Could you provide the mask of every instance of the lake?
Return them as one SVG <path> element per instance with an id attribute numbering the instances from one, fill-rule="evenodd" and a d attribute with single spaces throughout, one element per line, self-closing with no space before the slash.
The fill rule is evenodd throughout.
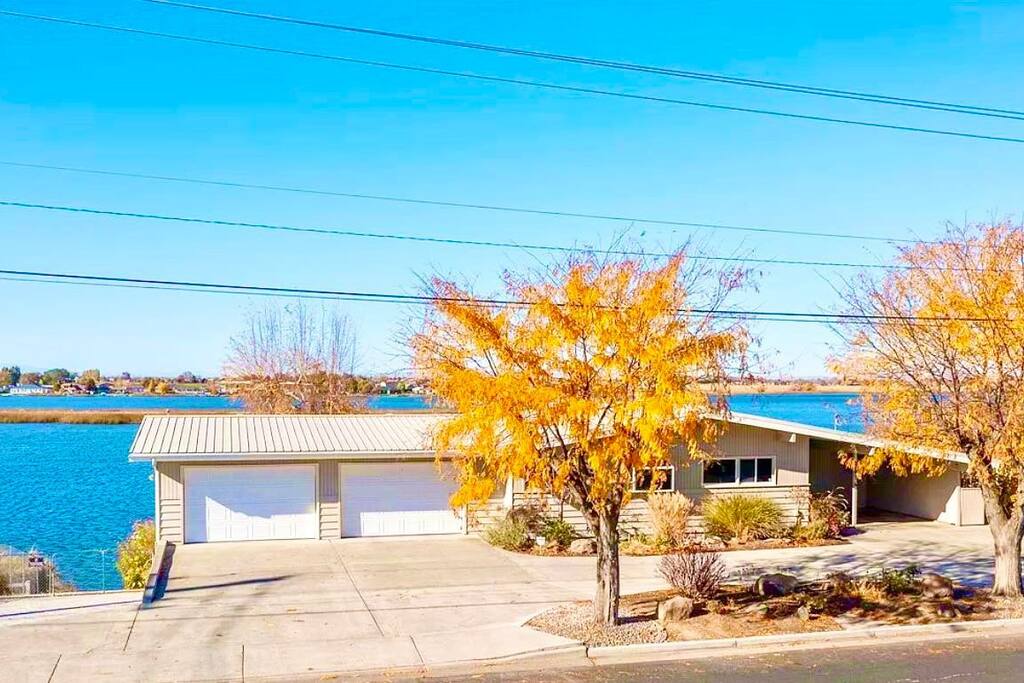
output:
<path id="1" fill-rule="evenodd" d="M 211 410 L 237 410 L 242 406 L 239 402 L 226 396 L 192 395 L 185 396 L 175 395 L 160 396 L 146 395 L 116 395 L 46 396 L 12 396 L 0 393 L 0 410 L 16 409 L 39 410 L 149 410 L 158 412 L 168 410 L 196 411 Z M 371 409 L 390 410 L 422 409 L 427 407 L 425 396 L 408 395 L 375 395 L 367 398 L 367 404 Z"/>
<path id="2" fill-rule="evenodd" d="M 112 561 L 117 543 L 129 533 L 133 522 L 153 515 L 153 485 L 149 463 L 128 463 L 127 454 L 137 426 L 133 425 L 0 424 L 0 544 L 26 550 L 33 548 L 54 556 L 63 576 L 81 589 L 120 588 L 120 580 Z M 855 394 L 736 395 L 729 401 L 733 410 L 831 428 L 860 431 Z M 61 409 L 222 410 L 233 406 L 226 397 L 140 397 L 124 396 L 42 397 L 7 397 L 0 400 L 0 408 Z M 372 397 L 370 406 L 382 410 L 424 409 L 423 397 L 404 395 Z"/>

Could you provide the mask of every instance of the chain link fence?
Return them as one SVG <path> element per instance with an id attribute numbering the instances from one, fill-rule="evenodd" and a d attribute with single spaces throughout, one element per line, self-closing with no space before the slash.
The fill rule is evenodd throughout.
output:
<path id="1" fill-rule="evenodd" d="M 46 555 L 34 549 L 25 551 L 6 545 L 0 545 L 0 596 L 46 595 L 80 590 L 60 571 L 59 558 L 54 555 Z M 87 552 L 76 562 L 72 562 L 80 571 L 85 570 L 89 576 L 85 589 L 94 590 L 120 589 L 120 579 L 113 561 L 116 549 L 96 549 Z"/>

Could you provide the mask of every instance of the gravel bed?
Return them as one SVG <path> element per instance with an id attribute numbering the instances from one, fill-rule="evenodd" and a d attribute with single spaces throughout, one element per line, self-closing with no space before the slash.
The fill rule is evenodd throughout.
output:
<path id="1" fill-rule="evenodd" d="M 593 610 L 591 602 L 580 602 L 553 608 L 531 619 L 526 625 L 543 631 L 596 646 L 605 646 L 663 642 L 666 638 L 665 632 L 656 620 L 631 620 L 627 616 L 625 622 L 614 626 L 607 626 L 595 623 L 593 619 Z"/>

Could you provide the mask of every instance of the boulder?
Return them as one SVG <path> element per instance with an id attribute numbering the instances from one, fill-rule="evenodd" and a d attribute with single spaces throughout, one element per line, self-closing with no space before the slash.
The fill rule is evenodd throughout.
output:
<path id="1" fill-rule="evenodd" d="M 769 606 L 765 603 L 753 603 L 742 608 L 736 611 L 736 614 L 747 618 L 751 620 L 766 620 L 769 615 Z"/>
<path id="2" fill-rule="evenodd" d="M 692 599 L 686 597 L 678 596 L 664 601 L 660 602 L 658 606 L 658 621 L 662 624 L 669 622 L 673 622 L 684 621 L 690 618 L 694 609 L 694 603 Z"/>
<path id="3" fill-rule="evenodd" d="M 953 582 L 948 578 L 936 573 L 925 573 L 921 575 L 920 580 L 924 597 L 928 599 L 948 599 L 954 597 L 955 588 Z"/>
<path id="4" fill-rule="evenodd" d="M 577 539 L 572 541 L 567 552 L 574 555 L 587 555 L 596 553 L 596 543 L 594 539 Z"/>
<path id="5" fill-rule="evenodd" d="M 959 618 L 961 613 L 952 601 L 944 600 L 940 602 L 932 604 L 927 604 L 925 611 L 936 617 L 950 619 Z"/>
<path id="6" fill-rule="evenodd" d="M 806 622 L 810 620 L 812 615 L 811 609 L 807 604 L 803 604 L 798 607 L 796 614 L 801 621 Z"/>
<path id="7" fill-rule="evenodd" d="M 790 594 L 795 590 L 799 583 L 797 578 L 791 575 L 779 573 L 764 574 L 756 580 L 753 587 L 753 592 L 760 596 L 771 597 L 776 597 Z"/>
<path id="8" fill-rule="evenodd" d="M 831 592 L 837 594 L 847 594 L 852 588 L 854 580 L 850 575 L 840 571 L 841 572 L 835 572 L 829 575 L 825 583 L 826 588 Z"/>
<path id="9" fill-rule="evenodd" d="M 719 551 L 724 549 L 728 546 L 720 539 L 715 537 L 706 536 L 700 540 L 699 545 L 700 549 L 704 551 Z"/>

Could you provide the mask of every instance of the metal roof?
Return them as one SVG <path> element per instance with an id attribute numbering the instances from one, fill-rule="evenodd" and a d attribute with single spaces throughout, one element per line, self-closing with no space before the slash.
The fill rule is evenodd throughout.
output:
<path id="1" fill-rule="evenodd" d="M 906 452 L 929 457 L 963 463 L 969 462 L 968 457 L 962 453 L 942 451 L 932 449 L 902 446 L 896 443 L 880 440 L 861 433 L 824 428 L 806 424 L 744 413 L 731 412 L 727 419 L 730 424 L 738 424 L 784 432 L 793 433 L 811 438 L 861 446 L 869 449 L 884 446 L 898 448 Z"/>
<path id="2" fill-rule="evenodd" d="M 144 417 L 131 447 L 129 456 L 130 460 L 218 460 L 371 457 L 414 457 L 434 454 L 430 439 L 437 426 L 452 415 L 412 413 L 372 413 L 345 415 L 278 415 L 220 414 L 148 415 Z M 731 423 L 871 448 L 886 444 L 865 434 L 830 429 L 756 415 L 733 412 L 726 419 Z M 921 449 L 907 449 L 922 455 L 961 462 L 968 461 L 965 455 Z"/>
<path id="3" fill-rule="evenodd" d="M 441 414 L 378 414 L 343 415 L 147 415 L 143 419 L 130 450 L 131 460 L 170 459 L 195 460 L 216 458 L 233 459 L 251 456 L 259 458 L 306 457 L 343 457 L 348 455 L 415 454 L 433 453 L 431 446 L 431 431 L 448 416 Z"/>

